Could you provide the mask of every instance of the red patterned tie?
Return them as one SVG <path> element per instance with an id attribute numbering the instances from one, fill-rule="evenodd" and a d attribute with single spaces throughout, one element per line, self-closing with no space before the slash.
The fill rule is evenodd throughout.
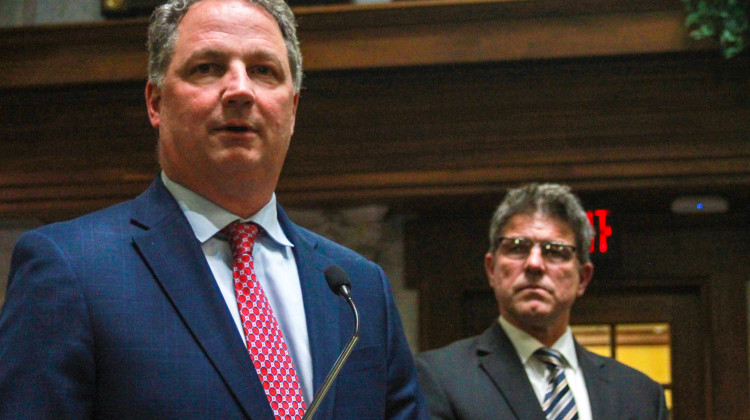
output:
<path id="1" fill-rule="evenodd" d="M 300 386 L 294 366 L 279 326 L 262 288 L 255 275 L 252 251 L 259 228 L 257 224 L 236 222 L 225 228 L 231 238 L 231 246 L 234 257 L 233 274 L 237 303 L 249 353 L 274 413 L 276 419 L 301 419 L 306 409 Z"/>

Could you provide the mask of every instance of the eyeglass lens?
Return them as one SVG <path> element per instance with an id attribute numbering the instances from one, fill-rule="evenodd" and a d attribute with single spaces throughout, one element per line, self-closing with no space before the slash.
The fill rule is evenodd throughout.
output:
<path id="1" fill-rule="evenodd" d="M 555 242 L 544 242 L 538 243 L 526 238 L 501 238 L 499 249 L 500 253 L 508 258 L 517 259 L 526 259 L 530 255 L 531 251 L 536 244 L 540 244 L 541 253 L 544 260 L 550 262 L 567 262 L 573 259 L 575 255 L 575 247 L 571 245 L 563 244 Z"/>

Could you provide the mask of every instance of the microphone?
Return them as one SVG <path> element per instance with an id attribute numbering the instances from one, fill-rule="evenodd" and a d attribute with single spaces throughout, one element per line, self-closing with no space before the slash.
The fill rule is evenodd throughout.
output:
<path id="1" fill-rule="evenodd" d="M 325 276 L 329 286 L 334 294 L 343 296 L 347 301 L 353 313 L 355 322 L 355 326 L 353 335 L 347 345 L 341 353 L 326 377 L 317 394 L 314 396 L 312 404 L 307 409 L 302 420 L 308 420 L 312 418 L 317 410 L 353 349 L 359 338 L 359 319 L 358 312 L 350 294 L 351 284 L 347 273 L 338 265 L 329 266 L 325 271 Z"/>

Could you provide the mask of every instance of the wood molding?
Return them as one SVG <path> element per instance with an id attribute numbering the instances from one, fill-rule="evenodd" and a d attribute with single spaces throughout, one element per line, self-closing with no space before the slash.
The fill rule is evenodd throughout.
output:
<path id="1" fill-rule="evenodd" d="M 626 2 L 614 0 L 561 1 L 547 0 L 525 1 L 521 0 L 459 1 L 410 1 L 368 5 L 338 5 L 295 8 L 306 72 L 333 70 L 535 59 L 673 52 L 711 48 L 711 42 L 697 42 L 689 38 L 684 22 L 684 13 L 678 2 L 661 0 Z M 145 47 L 147 19 L 137 18 L 90 23 L 0 29 L 0 72 L 5 75 L 0 81 L 0 89 L 71 84 L 145 80 L 147 63 Z"/>
<path id="2" fill-rule="evenodd" d="M 288 177 L 282 177 L 276 194 L 287 206 L 302 207 L 336 203 L 346 205 L 373 202 L 391 203 L 412 200 L 480 195 L 501 195 L 507 188 L 532 179 L 539 181 L 563 182 L 580 191 L 603 191 L 622 188 L 663 189 L 688 189 L 699 184 L 706 188 L 731 188 L 740 185 L 750 185 L 750 169 L 747 158 L 733 158 L 682 162 L 678 161 L 644 162 L 601 162 L 571 166 L 563 164 L 536 166 L 511 165 L 477 169 L 391 172 Z M 0 176 L 0 217 L 22 217 L 29 214 L 52 220 L 88 212 L 131 198 L 145 189 L 156 174 L 152 171 L 132 172 L 112 171 L 103 169 L 72 172 L 62 175 L 56 172 L 26 174 L 16 177 Z"/>

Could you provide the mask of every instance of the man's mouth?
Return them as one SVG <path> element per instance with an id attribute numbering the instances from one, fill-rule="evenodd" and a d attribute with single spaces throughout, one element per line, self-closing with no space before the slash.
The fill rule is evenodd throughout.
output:
<path id="1" fill-rule="evenodd" d="M 226 131 L 236 133 L 242 133 L 250 131 L 250 127 L 246 126 L 225 126 L 220 129 L 222 131 Z"/>
<path id="2" fill-rule="evenodd" d="M 523 291 L 527 290 L 531 291 L 542 292 L 550 293 L 550 291 L 538 285 L 529 285 L 522 287 L 518 290 Z"/>
<path id="3" fill-rule="evenodd" d="M 218 132 L 239 133 L 245 133 L 255 131 L 255 127 L 252 123 L 244 121 L 238 120 L 229 120 L 222 123 L 215 125 L 214 131 Z"/>

